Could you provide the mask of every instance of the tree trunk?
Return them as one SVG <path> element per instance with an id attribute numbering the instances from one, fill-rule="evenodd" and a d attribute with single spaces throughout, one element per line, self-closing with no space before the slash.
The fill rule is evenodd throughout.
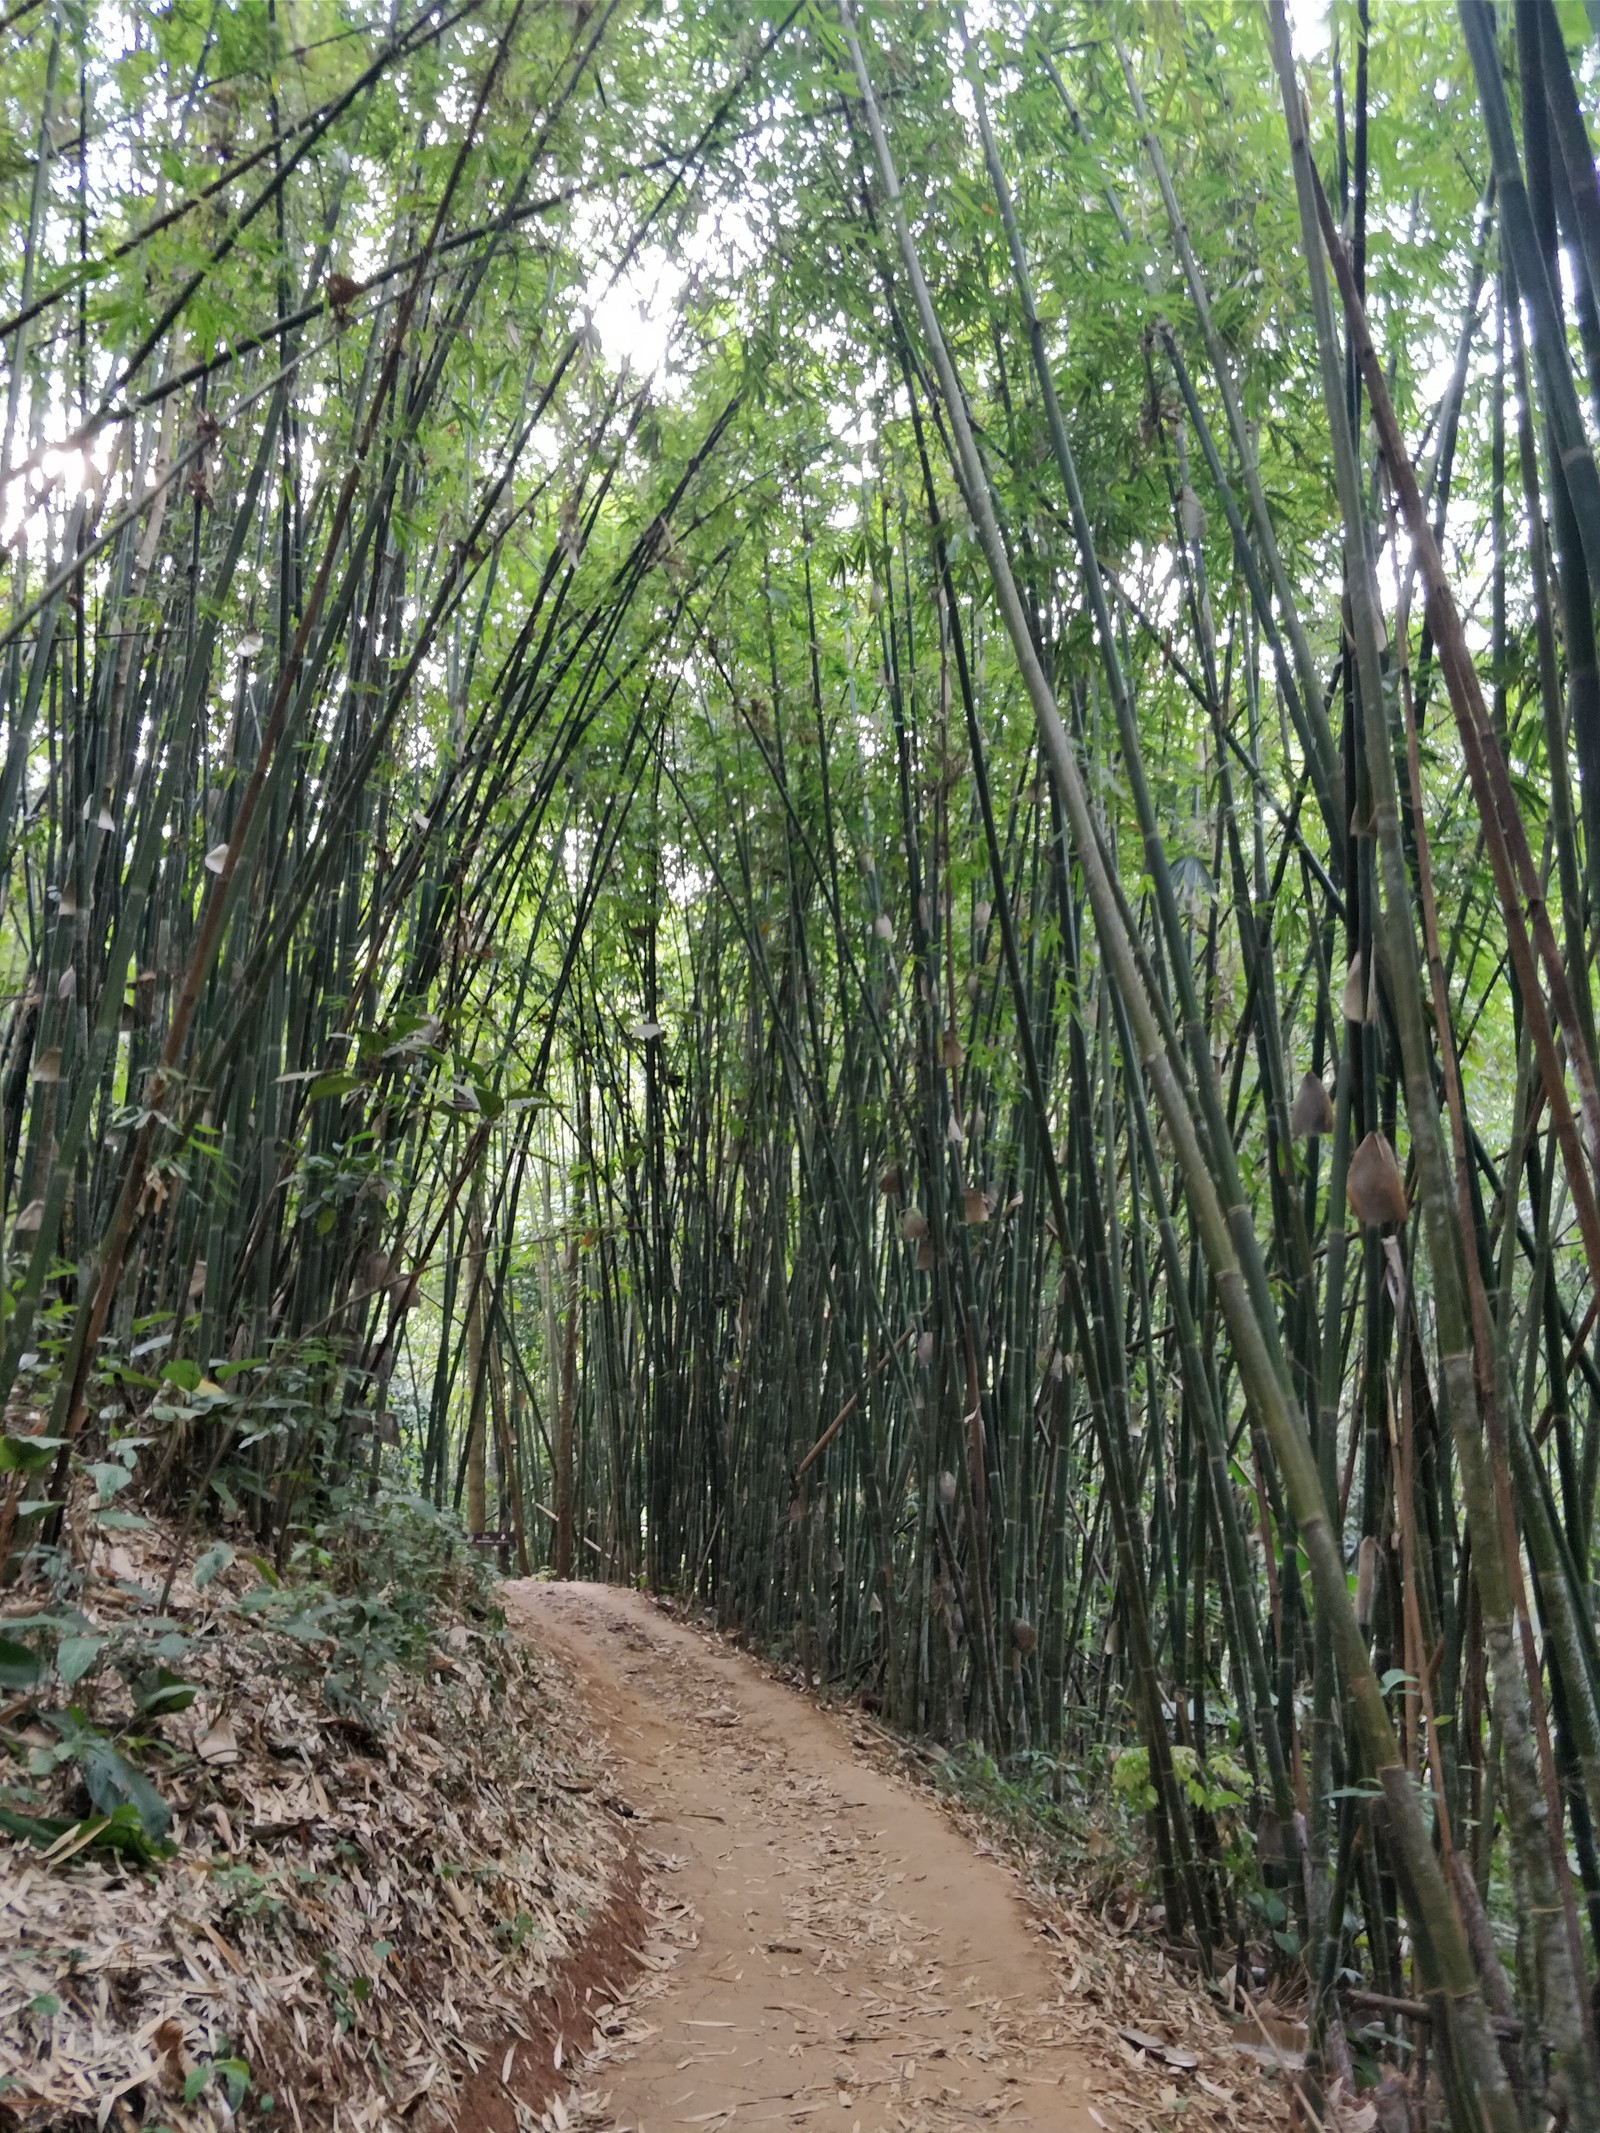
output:
<path id="1" fill-rule="evenodd" d="M 555 1541 L 554 1576 L 565 1581 L 573 1576 L 573 1449 L 580 1297 L 578 1277 L 579 1236 L 575 1227 L 568 1240 L 565 1277 L 567 1315 L 562 1358 L 561 1388 L 555 1448 Z"/>
<path id="2" fill-rule="evenodd" d="M 466 1512 L 469 1532 L 475 1537 L 486 1531 L 486 1445 L 485 1416 L 487 1380 L 485 1365 L 485 1320 L 483 1286 L 485 1247 L 481 1185 L 475 1181 L 468 1212 L 467 1301 L 466 1334 L 470 1409 L 466 1467 Z"/>

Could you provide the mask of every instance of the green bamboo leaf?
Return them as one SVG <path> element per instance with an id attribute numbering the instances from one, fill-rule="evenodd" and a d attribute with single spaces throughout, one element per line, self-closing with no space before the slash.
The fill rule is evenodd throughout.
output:
<path id="1" fill-rule="evenodd" d="M 57 1675 L 64 1686 L 71 1687 L 88 1673 L 109 1641 L 105 1635 L 80 1635 L 64 1637 L 57 1647 L 54 1662 Z"/>

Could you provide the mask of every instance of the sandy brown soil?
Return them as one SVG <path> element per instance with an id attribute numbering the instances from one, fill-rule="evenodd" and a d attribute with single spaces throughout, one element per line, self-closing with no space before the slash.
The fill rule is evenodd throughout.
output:
<path id="1" fill-rule="evenodd" d="M 605 2067 L 609 2122 L 646 2133 L 738 2123 L 810 2133 L 938 2133 L 987 2123 L 1057 2133 L 1090 2133 L 1107 2122 L 1093 2107 L 1100 2073 L 1068 2036 L 1058 1968 L 1011 1874 L 981 1855 L 931 1803 L 853 1750 L 848 1726 L 762 1674 L 753 1663 L 665 1615 L 640 1595 L 615 1588 L 530 1582 L 504 1588 L 509 1616 L 574 1666 L 594 1729 L 608 1738 L 616 1783 L 636 1812 L 640 1842 L 693 1913 L 697 1940 L 676 1957 L 664 1991 L 646 2005 L 633 2047 Z"/>

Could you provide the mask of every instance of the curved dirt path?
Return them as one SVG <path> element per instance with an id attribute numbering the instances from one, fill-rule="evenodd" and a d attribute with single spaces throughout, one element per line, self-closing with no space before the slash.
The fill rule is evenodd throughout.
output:
<path id="1" fill-rule="evenodd" d="M 639 1818 L 642 1844 L 665 1861 L 673 1892 L 692 1908 L 698 1940 L 676 1958 L 663 1993 L 640 2009 L 650 2033 L 603 2069 L 610 2124 L 649 2133 L 746 2125 L 811 2133 L 952 2133 L 993 2124 L 1020 2133 L 1096 2133 L 1095 2069 L 1064 2035 L 1055 1968 L 1009 1872 L 979 1855 L 936 1808 L 854 1755 L 846 1728 L 743 1658 L 617 1587 L 527 1582 L 503 1588 L 509 1615 L 576 1668 L 596 1732 L 607 1737 L 618 1783 Z"/>

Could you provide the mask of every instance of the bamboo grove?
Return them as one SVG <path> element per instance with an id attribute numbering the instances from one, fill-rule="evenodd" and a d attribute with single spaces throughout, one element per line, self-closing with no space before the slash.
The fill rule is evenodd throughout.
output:
<path id="1" fill-rule="evenodd" d="M 1600 2125 L 1600 1648 L 1594 1607 L 1600 1107 L 1592 960 L 1600 909 L 1599 12 L 1552 0 L 1426 4 L 1064 0 L 1001 8 L 462 0 L 368 15 L 352 0 L 114 8 L 21 0 L 0 23 L 3 1028 L 5 1563 L 70 1583 L 89 1518 L 139 1502 L 285 1563 L 343 1497 L 398 1488 L 460 1513 L 510 1564 L 675 1589 L 902 1728 L 983 1747 L 1046 1789 L 1106 1755 L 1146 1829 L 1168 1938 L 1214 1975 L 1248 1949 L 1308 2010 L 1325 2077 L 1422 2062 L 1452 2126 Z M 619 325 L 660 284 L 671 334 L 638 366 Z"/>

